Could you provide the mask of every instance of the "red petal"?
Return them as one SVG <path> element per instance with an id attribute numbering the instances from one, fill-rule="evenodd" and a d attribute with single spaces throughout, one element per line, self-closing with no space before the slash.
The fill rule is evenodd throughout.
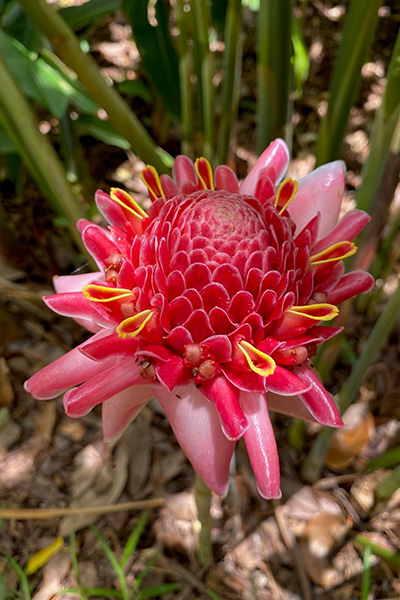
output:
<path id="1" fill-rule="evenodd" d="M 294 373 L 306 383 L 311 385 L 310 390 L 299 395 L 299 396 L 309 411 L 318 422 L 333 427 L 341 427 L 343 424 L 340 414 L 333 400 L 324 387 L 313 370 L 307 367 L 303 366 L 294 368 Z"/>
<path id="2" fill-rule="evenodd" d="M 203 382 L 200 389 L 205 396 L 215 404 L 221 419 L 223 431 L 229 440 L 236 440 L 242 437 L 248 426 L 248 422 L 243 413 L 238 400 L 238 390 L 227 381 L 224 375 L 220 375 L 207 381 Z"/>

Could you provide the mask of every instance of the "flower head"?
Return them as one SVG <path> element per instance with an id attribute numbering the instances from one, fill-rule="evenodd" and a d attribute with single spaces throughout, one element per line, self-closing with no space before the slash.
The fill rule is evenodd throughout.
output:
<path id="1" fill-rule="evenodd" d="M 65 412 L 72 417 L 80 417 L 102 402 L 104 439 L 115 440 L 151 398 L 157 396 L 185 453 L 205 482 L 220 495 L 227 491 L 229 463 L 237 440 L 243 436 L 262 496 L 279 497 L 279 468 L 276 444 L 267 409 L 307 418 L 335 427 L 342 425 L 338 409 L 316 375 L 310 361 L 318 345 L 339 332 L 327 324 L 338 314 L 337 304 L 372 287 L 372 278 L 361 270 L 344 274 L 343 260 L 357 250 L 351 241 L 368 222 L 368 216 L 359 210 L 348 213 L 337 223 L 344 187 L 343 164 L 339 161 L 320 168 L 298 182 L 288 178 L 281 182 L 290 157 L 283 141 L 278 139 L 266 149 L 241 185 L 230 167 L 220 166 L 213 173 L 207 161 L 199 158 L 194 165 L 185 155 L 175 159 L 173 179 L 148 167 L 141 173 L 153 203 L 147 213 L 124 191 L 117 189 L 96 194 L 97 206 L 110 225 L 107 229 L 84 220 L 78 223 L 85 245 L 99 266 L 99 272 L 55 278 L 56 294 L 45 298 L 46 304 L 58 314 L 71 316 L 95 335 L 27 380 L 26 389 L 38 399 L 51 399 L 64 391 Z"/>

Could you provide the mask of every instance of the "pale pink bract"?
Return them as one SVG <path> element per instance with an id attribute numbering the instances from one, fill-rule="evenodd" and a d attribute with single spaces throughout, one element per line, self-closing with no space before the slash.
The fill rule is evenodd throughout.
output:
<path id="1" fill-rule="evenodd" d="M 104 439 L 109 441 L 117 439 L 150 399 L 157 396 L 181 446 L 198 473 L 212 490 L 222 495 L 227 492 L 229 465 L 237 439 L 244 439 L 262 497 L 279 498 L 279 462 L 269 409 L 339 427 L 343 423 L 333 400 L 321 384 L 310 360 L 319 344 L 336 334 L 338 330 L 325 324 L 338 314 L 337 305 L 353 295 L 369 290 L 374 280 L 362 270 L 344 274 L 343 259 L 356 251 L 351 241 L 370 219 L 364 212 L 354 210 L 337 223 L 344 190 L 344 168 L 340 160 L 318 168 L 298 183 L 287 178 L 280 185 L 290 157 L 285 143 L 278 139 L 267 148 L 240 186 L 232 169 L 220 165 L 213 174 L 207 161 L 200 159 L 194 164 L 185 155 L 175 158 L 174 179 L 164 175 L 160 179 L 154 169 L 147 167 L 142 174 L 153 203 L 147 213 L 123 190 L 96 193 L 97 206 L 110 225 L 107 229 L 84 220 L 78 223 L 85 245 L 98 264 L 99 272 L 55 278 L 56 294 L 45 298 L 46 305 L 59 314 L 72 317 L 95 335 L 27 380 L 26 390 L 39 399 L 51 399 L 63 392 L 66 413 L 75 418 L 83 415 L 102 402 Z"/>

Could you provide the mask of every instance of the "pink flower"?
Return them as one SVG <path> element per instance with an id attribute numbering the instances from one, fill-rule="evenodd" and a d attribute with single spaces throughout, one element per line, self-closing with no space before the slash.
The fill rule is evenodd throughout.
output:
<path id="1" fill-rule="evenodd" d="M 237 440 L 243 436 L 262 497 L 279 498 L 279 462 L 269 408 L 336 427 L 343 425 L 333 400 L 321 384 L 310 361 L 318 345 L 339 332 L 326 324 L 339 313 L 336 305 L 354 295 L 369 290 L 374 280 L 361 270 L 345 274 L 342 260 L 357 251 L 351 241 L 370 219 L 364 212 L 354 210 L 337 222 L 344 189 L 343 163 L 336 162 L 323 166 L 298 182 L 286 178 L 279 186 L 290 159 L 284 142 L 278 139 L 266 149 L 241 185 L 229 166 L 219 166 L 214 173 L 205 159 L 197 160 L 195 166 L 185 155 L 175 158 L 174 180 L 148 167 L 141 174 L 153 202 L 147 214 L 125 191 L 113 189 L 110 196 L 100 191 L 96 195 L 97 206 L 110 225 L 107 229 L 84 220 L 78 223 L 85 245 L 99 266 L 99 272 L 56 278 L 55 286 L 57 293 L 44 299 L 47 305 L 59 314 L 72 317 L 95 335 L 27 380 L 26 390 L 39 399 L 51 399 L 63 392 L 65 410 L 72 418 L 84 415 L 101 402 L 105 440 L 116 440 L 151 398 L 157 396 L 186 455 L 207 485 L 220 495 L 227 492 L 229 463 Z"/>

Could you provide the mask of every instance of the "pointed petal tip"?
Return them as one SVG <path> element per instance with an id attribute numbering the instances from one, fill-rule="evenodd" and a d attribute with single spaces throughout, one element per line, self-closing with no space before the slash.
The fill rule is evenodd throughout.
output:
<path id="1" fill-rule="evenodd" d="M 259 484 L 257 484 L 257 490 L 261 497 L 267 500 L 278 500 L 282 498 L 282 492 L 280 488 L 278 486 L 278 489 L 274 488 L 274 489 L 268 491 L 264 489 L 264 491 L 261 490 Z"/>

